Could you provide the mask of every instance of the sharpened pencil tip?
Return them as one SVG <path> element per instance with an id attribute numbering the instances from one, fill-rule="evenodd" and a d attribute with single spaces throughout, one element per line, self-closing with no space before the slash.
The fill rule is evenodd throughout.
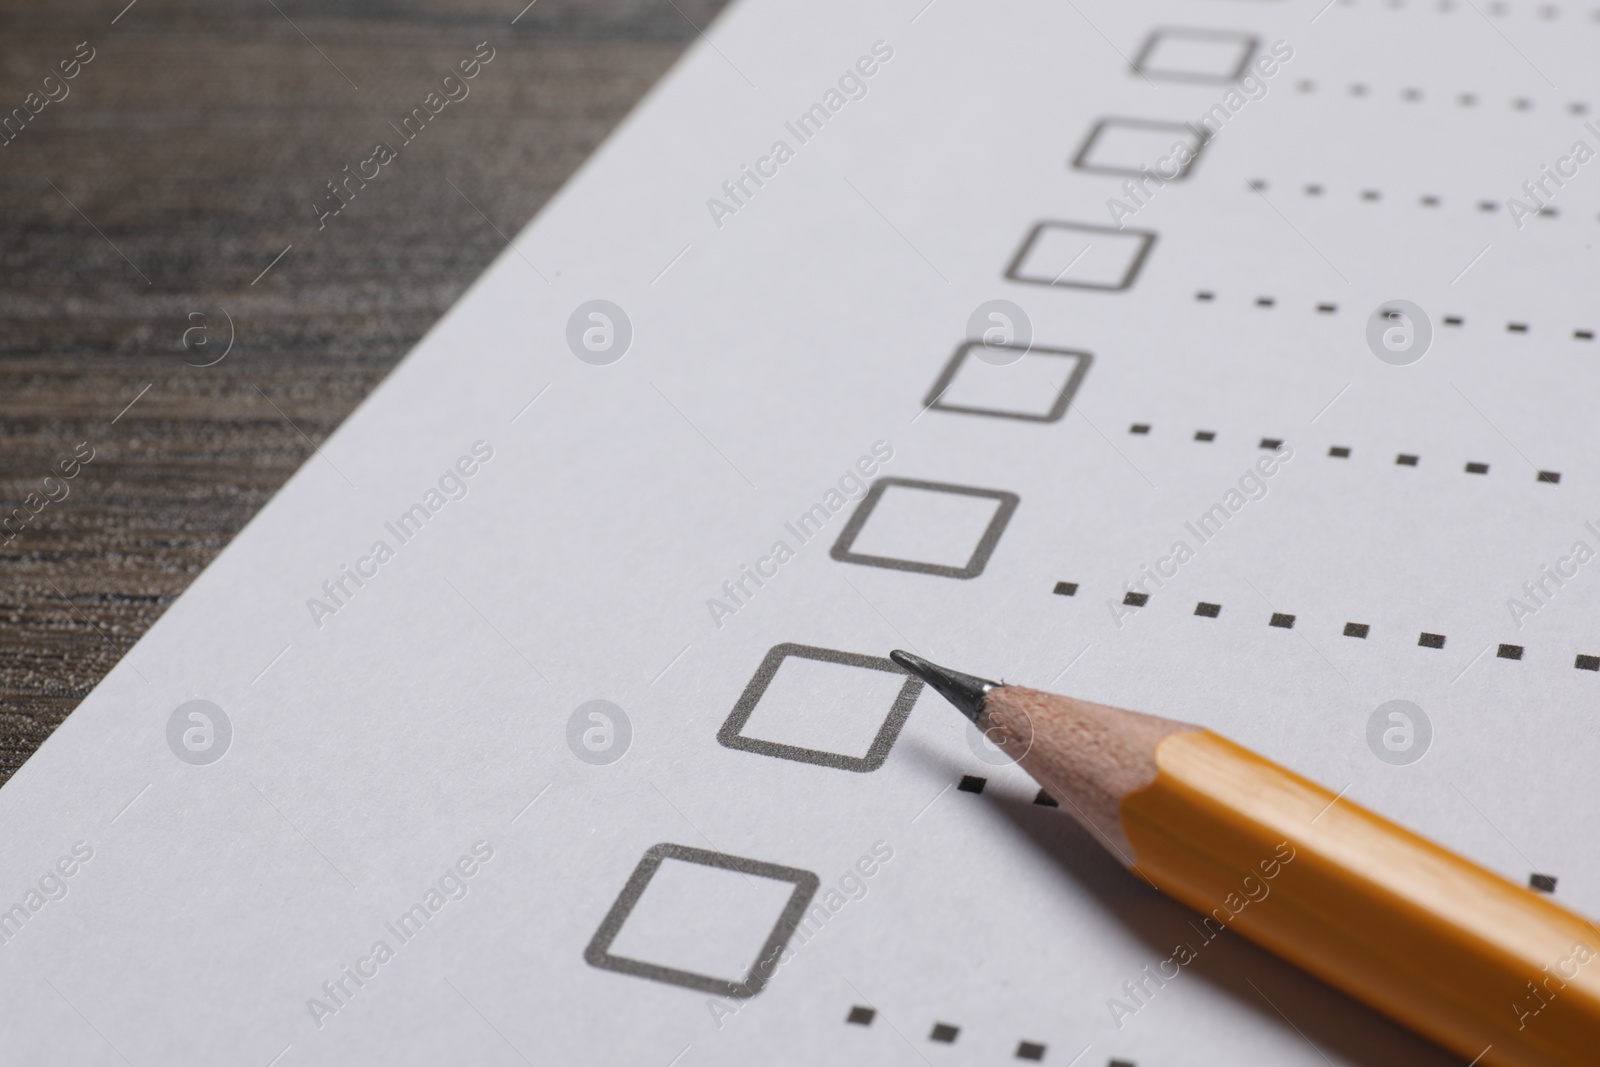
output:
<path id="1" fill-rule="evenodd" d="M 927 683 L 948 700 L 975 724 L 981 715 L 988 692 L 999 687 L 998 683 L 936 665 L 921 657 L 901 650 L 895 650 L 890 652 L 890 659 L 909 673 Z"/>

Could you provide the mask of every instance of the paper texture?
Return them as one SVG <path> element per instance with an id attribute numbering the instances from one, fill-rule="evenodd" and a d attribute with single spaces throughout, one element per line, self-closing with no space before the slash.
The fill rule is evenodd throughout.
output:
<path id="1" fill-rule="evenodd" d="M 740 1 L 0 793 L 3 1059 L 19 1063 L 987 1063 L 1037 1055 L 1049 1064 L 1447 1064 L 1445 1055 L 1229 934 L 1207 943 L 1189 912 L 1138 883 L 929 691 L 905 693 L 869 662 L 900 646 L 962 669 L 1206 724 L 1522 882 L 1550 874 L 1563 904 L 1600 915 L 1593 790 L 1599 569 L 1593 232 L 1600 207 L 1592 34 L 1587 12 L 1523 4 L 932 3 Z M 1036 350 L 1015 362 L 982 342 L 1018 338 Z M 1395 299 L 1422 309 L 1406 319 L 1369 319 Z"/>

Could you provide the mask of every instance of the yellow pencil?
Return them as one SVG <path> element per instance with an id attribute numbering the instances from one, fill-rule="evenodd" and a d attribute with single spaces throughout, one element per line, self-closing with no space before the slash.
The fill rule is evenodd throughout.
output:
<path id="1" fill-rule="evenodd" d="M 1229 928 L 1482 1067 L 1595 1067 L 1600 1058 L 1600 927 L 1550 901 L 1208 730 L 1193 725 L 960 674 L 899 650 L 891 658 L 945 696 L 1129 866 L 1154 886 L 1198 911 L 1209 925 Z"/>

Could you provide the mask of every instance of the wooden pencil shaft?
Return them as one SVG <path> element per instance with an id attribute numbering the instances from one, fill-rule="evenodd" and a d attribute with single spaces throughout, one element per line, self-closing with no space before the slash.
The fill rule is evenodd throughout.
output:
<path id="1" fill-rule="evenodd" d="M 1600 929 L 1581 917 L 1211 732 L 1173 721 L 1008 685 L 989 693 L 978 725 L 1129 866 L 1160 889 L 1206 916 L 1206 925 L 1235 931 L 1483 1067 L 1591 1067 L 1600 1060 Z"/>

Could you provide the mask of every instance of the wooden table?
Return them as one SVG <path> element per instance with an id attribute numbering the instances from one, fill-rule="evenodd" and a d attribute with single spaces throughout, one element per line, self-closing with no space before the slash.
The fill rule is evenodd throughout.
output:
<path id="1" fill-rule="evenodd" d="M 0 634 L 0 782 L 20 765 L 495 256 L 714 17 L 721 0 L 539 0 L 518 14 L 523 0 L 426 0 L 412 5 L 271 0 L 140 0 L 118 14 L 124 0 L 11 2 L 0 16 L 0 115 L 20 107 L 0 145 L 0 501 L 0 557 L 5 571 Z M 326 183 L 358 165 L 482 41 L 494 58 L 381 174 L 320 225 L 316 205 L 333 206 Z M 59 64 L 91 55 L 66 81 Z"/>

